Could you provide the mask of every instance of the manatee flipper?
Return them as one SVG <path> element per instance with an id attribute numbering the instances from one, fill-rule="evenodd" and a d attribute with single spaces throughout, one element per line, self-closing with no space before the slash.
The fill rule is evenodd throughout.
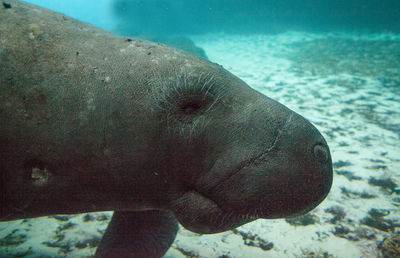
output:
<path id="1" fill-rule="evenodd" d="M 172 213 L 167 211 L 153 210 L 151 211 L 129 212 L 115 212 L 109 225 L 96 252 L 95 257 L 161 257 L 165 254 L 175 239 L 178 228 L 178 224 Z"/>

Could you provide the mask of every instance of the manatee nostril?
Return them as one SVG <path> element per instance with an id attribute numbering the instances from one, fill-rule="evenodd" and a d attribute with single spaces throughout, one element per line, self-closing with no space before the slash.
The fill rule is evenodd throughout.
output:
<path id="1" fill-rule="evenodd" d="M 329 154 L 328 151 L 328 149 L 324 146 L 320 144 L 316 144 L 314 147 L 313 152 L 314 156 L 318 162 L 323 163 L 327 162 Z"/>

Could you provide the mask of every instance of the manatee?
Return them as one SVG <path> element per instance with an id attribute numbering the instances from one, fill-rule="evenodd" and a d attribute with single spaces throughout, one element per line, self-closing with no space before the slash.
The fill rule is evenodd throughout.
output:
<path id="1" fill-rule="evenodd" d="M 0 149 L 1 175 L 0 220 L 4 221 L 58 214 L 69 214 L 100 211 L 115 211 L 96 253 L 96 257 L 161 257 L 174 241 L 179 223 L 188 230 L 202 234 L 223 232 L 260 218 L 269 219 L 288 217 L 306 213 L 318 205 L 328 194 L 332 181 L 332 168 L 330 152 L 325 140 L 311 123 L 286 107 L 251 88 L 219 65 L 170 47 L 142 40 L 117 36 L 59 13 L 16 0 L 10 0 L 7 8 L 0 7 Z"/>

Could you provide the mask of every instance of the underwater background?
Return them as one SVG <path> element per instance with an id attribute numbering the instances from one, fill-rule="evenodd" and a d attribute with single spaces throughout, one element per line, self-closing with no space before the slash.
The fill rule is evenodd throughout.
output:
<path id="1" fill-rule="evenodd" d="M 310 120 L 323 134 L 331 148 L 334 170 L 334 180 L 331 192 L 323 203 L 306 215 L 295 218 L 271 220 L 258 220 L 231 231 L 212 235 L 199 235 L 180 228 L 177 238 L 165 257 L 400 257 L 400 0 L 255 0 L 251 1 L 229 0 L 96 0 L 30 0 L 29 2 L 57 11 L 101 27 L 118 35 L 140 37 L 180 48 L 219 64 L 262 93 L 280 102 Z M 86 257 L 93 254 L 111 217 L 111 212 L 67 216 L 61 215 L 0 223 L 0 257 Z"/>

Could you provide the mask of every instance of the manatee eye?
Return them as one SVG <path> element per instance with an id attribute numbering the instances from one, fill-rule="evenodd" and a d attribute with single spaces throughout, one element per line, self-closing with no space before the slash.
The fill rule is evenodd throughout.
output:
<path id="1" fill-rule="evenodd" d="M 184 114 L 189 115 L 196 113 L 201 107 L 201 103 L 198 101 L 193 100 L 183 103 L 182 104 L 180 108 Z"/>

